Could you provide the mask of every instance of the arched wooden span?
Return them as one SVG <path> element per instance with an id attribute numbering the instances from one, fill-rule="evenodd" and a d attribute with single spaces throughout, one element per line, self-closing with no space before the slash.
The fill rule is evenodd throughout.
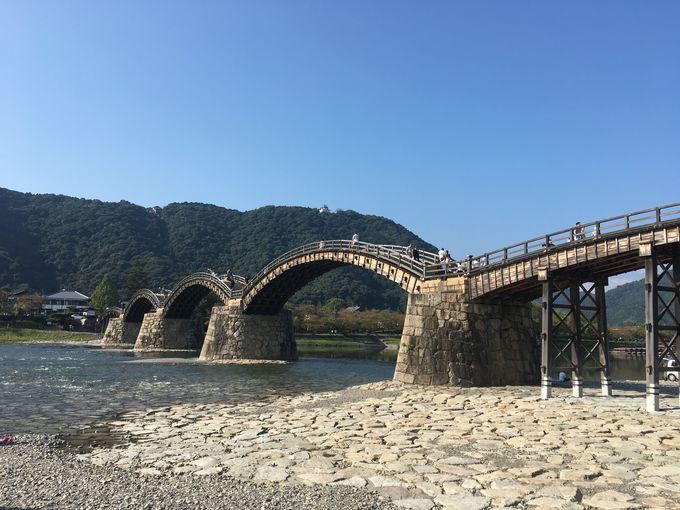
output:
<path id="1" fill-rule="evenodd" d="M 410 256 L 403 246 L 382 245 L 342 240 L 334 240 L 310 243 L 294 249 L 280 256 L 262 270 L 244 290 L 242 296 L 244 313 L 272 315 L 280 311 L 291 296 L 306 285 L 323 274 L 339 267 L 349 265 L 363 268 L 387 278 L 411 293 L 419 291 L 419 279 L 422 275 L 424 267 L 435 260 L 435 254 L 427 252 L 420 252 L 419 261 Z"/>
<path id="2" fill-rule="evenodd" d="M 132 296 L 124 310 L 123 317 L 123 322 L 134 322 L 141 323 L 145 314 L 156 310 L 162 306 L 163 296 L 148 289 L 141 289 Z"/>
<path id="3" fill-rule="evenodd" d="M 243 277 L 235 276 L 218 275 L 210 272 L 198 272 L 190 275 L 181 280 L 167 297 L 163 307 L 163 315 L 168 318 L 189 318 L 200 302 L 212 291 L 220 300 L 224 304 L 236 294 L 240 295 L 240 289 L 244 281 Z"/>

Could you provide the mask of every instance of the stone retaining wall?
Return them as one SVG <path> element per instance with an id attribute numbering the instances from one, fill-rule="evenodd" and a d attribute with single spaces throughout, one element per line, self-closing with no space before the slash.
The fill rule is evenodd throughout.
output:
<path id="1" fill-rule="evenodd" d="M 293 333 L 291 312 L 284 310 L 275 315 L 247 315 L 242 313 L 239 306 L 215 306 L 212 310 L 211 317 L 200 357 L 205 360 L 238 359 L 260 359 L 293 360 L 297 359 L 297 351 Z"/>
<path id="2" fill-rule="evenodd" d="M 538 350 L 532 325 L 530 304 L 514 302 L 469 301 L 462 280 L 456 284 L 452 279 L 447 282 L 432 283 L 425 293 L 409 295 L 406 315 L 394 379 L 403 382 L 429 385 L 482 386 L 537 384 L 539 380 L 539 367 Z"/>

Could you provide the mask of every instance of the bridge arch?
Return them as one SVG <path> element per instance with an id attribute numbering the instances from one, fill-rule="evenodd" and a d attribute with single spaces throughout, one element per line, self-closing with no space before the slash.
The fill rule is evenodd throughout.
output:
<path id="1" fill-rule="evenodd" d="M 395 283 L 410 293 L 419 292 L 421 281 L 426 265 L 434 262 L 436 255 L 428 252 L 420 252 L 418 260 L 414 259 L 403 246 L 380 245 L 339 240 L 311 243 L 294 249 L 280 256 L 263 269 L 243 291 L 242 300 L 244 314 L 273 315 L 279 312 L 290 297 L 316 278 L 334 269 L 344 266 L 357 266 L 373 272 Z"/>
<path id="2" fill-rule="evenodd" d="M 165 301 L 163 309 L 163 316 L 167 318 L 184 319 L 190 318 L 193 312 L 202 300 L 212 292 L 225 304 L 235 295 L 234 289 L 237 285 L 232 281 L 230 285 L 227 277 L 207 272 L 198 272 L 190 275 L 181 280 L 168 296 Z"/>
<path id="3" fill-rule="evenodd" d="M 143 322 L 144 314 L 155 311 L 162 306 L 162 296 L 155 293 L 148 289 L 141 289 L 132 296 L 124 310 L 123 317 L 123 322 L 128 323 L 132 322 L 139 323 Z"/>

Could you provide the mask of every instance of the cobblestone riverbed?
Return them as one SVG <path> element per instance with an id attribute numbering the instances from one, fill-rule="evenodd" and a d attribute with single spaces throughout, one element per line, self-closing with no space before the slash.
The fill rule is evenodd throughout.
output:
<path id="1" fill-rule="evenodd" d="M 572 398 L 568 388 L 554 388 L 555 399 L 540 401 L 537 387 L 478 388 L 474 389 L 411 386 L 386 381 L 330 392 L 277 397 L 260 403 L 179 405 L 126 413 L 107 425 L 122 440 L 118 445 L 96 448 L 75 457 L 82 465 L 128 473 L 151 485 L 174 479 L 211 480 L 209 486 L 220 486 L 223 477 L 271 490 L 272 486 L 288 492 L 296 488 L 316 488 L 333 499 L 333 489 L 354 489 L 354 493 L 338 492 L 337 508 L 346 507 L 348 496 L 366 508 L 393 504 L 402 509 L 484 509 L 488 508 L 577 509 L 680 508 L 680 415 L 677 392 L 671 397 L 670 387 L 662 398 L 663 412 L 651 414 L 644 411 L 644 394 L 637 388 L 616 387 L 614 398 L 601 397 L 590 387 L 582 399 Z M 13 502 L 6 494 L 0 504 Z"/>

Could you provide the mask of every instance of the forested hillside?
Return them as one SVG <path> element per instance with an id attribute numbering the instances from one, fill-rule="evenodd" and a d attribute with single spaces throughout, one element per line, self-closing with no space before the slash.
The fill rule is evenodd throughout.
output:
<path id="1" fill-rule="evenodd" d="M 638 326 L 644 324 L 644 280 L 639 280 L 619 286 L 611 290 L 606 293 L 607 313 L 607 319 L 608 325 L 612 327 L 633 326 Z"/>
<path id="2" fill-rule="evenodd" d="M 35 195 L 0 188 L 0 288 L 7 290 L 28 289 L 48 293 L 64 288 L 76 289 L 89 295 L 104 276 L 108 276 L 123 297 L 143 285 L 152 288 L 171 287 L 184 276 L 194 271 L 209 268 L 222 273 L 230 267 L 235 274 L 253 275 L 276 256 L 303 243 L 324 239 L 349 239 L 355 230 L 365 242 L 406 245 L 412 242 L 425 249 L 434 250 L 432 246 L 389 219 L 346 211 L 322 214 L 311 208 L 270 206 L 245 212 L 200 203 L 177 203 L 149 209 L 126 202 L 109 203 L 57 195 Z M 405 294 L 394 284 L 359 268 L 341 268 L 321 277 L 296 295 L 293 301 L 320 304 L 333 297 L 367 308 L 399 308 L 405 301 Z"/>

